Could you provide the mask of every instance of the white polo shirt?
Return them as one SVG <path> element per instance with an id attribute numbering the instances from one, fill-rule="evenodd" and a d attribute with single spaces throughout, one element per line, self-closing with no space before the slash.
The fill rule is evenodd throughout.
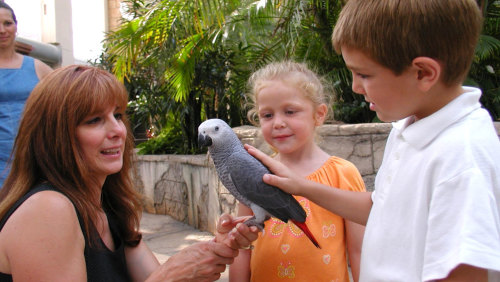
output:
<path id="1" fill-rule="evenodd" d="M 464 86 L 464 93 L 434 114 L 412 124 L 413 117 L 394 123 L 386 145 L 383 160 L 375 181 L 375 191 L 372 195 L 373 204 L 366 228 L 362 250 L 360 281 L 425 281 L 444 278 L 457 266 L 462 263 L 490 269 L 490 281 L 500 281 L 500 161 L 500 142 L 488 112 L 481 108 L 479 101 L 481 93 L 479 89 Z"/>

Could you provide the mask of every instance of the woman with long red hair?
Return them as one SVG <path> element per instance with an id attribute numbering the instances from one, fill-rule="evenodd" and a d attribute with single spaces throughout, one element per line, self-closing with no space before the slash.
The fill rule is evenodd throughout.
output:
<path id="1" fill-rule="evenodd" d="M 98 68 L 86 66 L 68 66 L 54 71 L 37 85 L 28 99 L 17 137 L 14 144 L 14 156 L 11 170 L 0 193 L 0 281 L 18 280 L 24 281 L 163 281 L 173 279 L 205 281 L 215 281 L 238 253 L 238 248 L 248 246 L 257 236 L 257 232 L 241 224 L 233 230 L 238 221 L 224 215 L 224 226 L 219 222 L 219 233 L 213 241 L 200 243 L 184 249 L 161 265 L 144 242 L 139 231 L 141 206 L 132 184 L 132 171 L 133 143 L 126 114 L 128 95 L 123 85 L 111 74 Z"/>

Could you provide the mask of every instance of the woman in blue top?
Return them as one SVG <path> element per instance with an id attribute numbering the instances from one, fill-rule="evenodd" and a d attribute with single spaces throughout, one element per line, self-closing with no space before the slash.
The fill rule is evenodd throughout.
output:
<path id="1" fill-rule="evenodd" d="M 27 56 L 24 56 L 15 52 L 15 38 L 17 30 L 17 20 L 11 7 L 5 3 L 0 1 L 0 189 L 3 185 L 4 180 L 8 173 L 8 161 L 11 153 L 13 142 L 17 133 L 18 124 L 22 113 L 25 101 L 36 84 L 42 78 L 52 70 L 49 66 L 40 61 Z"/>

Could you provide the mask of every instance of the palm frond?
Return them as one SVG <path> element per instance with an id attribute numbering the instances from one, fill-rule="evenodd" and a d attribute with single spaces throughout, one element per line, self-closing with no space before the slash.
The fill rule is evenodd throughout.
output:
<path id="1" fill-rule="evenodd" d="M 484 34 L 480 36 L 479 41 L 476 47 L 475 52 L 475 61 L 477 62 L 487 60 L 499 55 L 500 53 L 500 40 L 492 36 L 486 35 L 485 36 Z"/>

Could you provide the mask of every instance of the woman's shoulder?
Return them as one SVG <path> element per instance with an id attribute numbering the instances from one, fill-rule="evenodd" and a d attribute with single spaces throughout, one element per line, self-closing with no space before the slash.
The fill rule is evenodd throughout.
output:
<path id="1" fill-rule="evenodd" d="M 43 208 L 44 210 L 57 212 L 58 211 L 65 211 L 74 210 L 74 206 L 68 197 L 61 193 L 57 191 L 51 190 L 44 190 L 36 193 L 29 197 L 24 203 L 29 205 L 27 206 L 31 206 L 35 209 L 39 208 Z"/>
<path id="2" fill-rule="evenodd" d="M 5 273 L 11 273 L 13 267 L 23 265 L 33 271 L 45 272 L 45 270 L 41 269 L 33 270 L 41 265 L 51 266 L 55 265 L 82 259 L 75 256 L 83 253 L 85 246 L 85 242 L 73 204 L 66 196 L 56 191 L 44 190 L 33 194 L 22 203 L 8 219 L 0 235 L 0 254 L 6 254 L 9 264 L 0 265 Z"/>
<path id="3" fill-rule="evenodd" d="M 37 75 L 40 81 L 42 79 L 52 71 L 54 70 L 49 66 L 43 62 L 37 59 L 34 59 L 35 70 Z"/>
<path id="4" fill-rule="evenodd" d="M 11 216 L 7 222 L 5 227 L 7 227 L 9 221 L 14 220 L 14 221 L 18 220 L 22 222 L 39 221 L 47 221 L 52 222 L 50 224 L 57 222 L 63 223 L 69 220 L 77 219 L 76 212 L 73 204 L 68 197 L 59 192 L 51 190 L 43 190 L 45 191 L 40 191 L 32 195 L 23 202 Z"/>

